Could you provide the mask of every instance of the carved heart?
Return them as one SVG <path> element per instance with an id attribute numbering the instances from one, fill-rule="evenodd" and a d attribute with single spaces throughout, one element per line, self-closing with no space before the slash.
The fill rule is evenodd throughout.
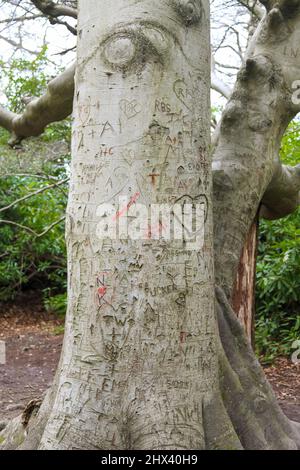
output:
<path id="1" fill-rule="evenodd" d="M 90 116 L 90 111 L 91 105 L 90 100 L 85 100 L 83 103 L 79 104 L 78 108 L 78 112 L 80 120 L 82 124 L 86 124 Z"/>
<path id="2" fill-rule="evenodd" d="M 134 117 L 141 112 L 141 107 L 137 101 L 138 100 L 129 101 L 125 99 L 122 99 L 120 102 L 120 108 L 127 118 L 128 119 L 130 119 Z"/>
<path id="3" fill-rule="evenodd" d="M 185 195 L 181 196 L 178 200 L 176 200 L 174 204 L 179 204 L 183 207 L 186 204 L 204 204 L 205 222 L 206 222 L 208 214 L 208 199 L 206 195 L 205 194 L 201 194 L 194 197 L 194 198 L 189 195 Z"/>
<path id="4" fill-rule="evenodd" d="M 181 102 L 182 103 L 190 110 L 192 109 L 192 104 L 193 98 L 184 80 L 182 79 L 177 79 L 173 85 L 173 89 L 176 96 Z"/>
<path id="5" fill-rule="evenodd" d="M 201 194 L 193 198 L 189 195 L 185 195 L 180 198 L 175 202 L 174 206 L 179 204 L 183 209 L 186 204 L 191 205 L 201 205 L 204 212 L 204 219 L 197 219 L 196 227 L 192 227 L 190 219 L 186 219 L 181 217 L 180 215 L 178 219 L 178 214 L 174 213 L 174 216 L 182 227 L 184 240 L 187 242 L 186 248 L 190 250 L 197 250 L 203 248 L 204 238 L 204 225 L 207 219 L 208 211 L 208 201 L 206 195 Z"/>

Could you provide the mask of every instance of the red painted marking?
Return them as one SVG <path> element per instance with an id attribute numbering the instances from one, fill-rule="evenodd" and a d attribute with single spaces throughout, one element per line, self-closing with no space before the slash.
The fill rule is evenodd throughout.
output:
<path id="1" fill-rule="evenodd" d="M 150 239 L 155 235 L 158 234 L 158 236 L 160 232 L 163 233 L 163 232 L 166 228 L 165 225 L 160 222 L 159 223 L 157 226 L 151 225 L 149 223 L 147 232 L 145 238 Z"/>
<path id="2" fill-rule="evenodd" d="M 102 286 L 98 288 L 97 291 L 99 295 L 101 298 L 104 297 L 105 293 L 106 295 L 107 288 L 106 286 Z"/>
<path id="3" fill-rule="evenodd" d="M 187 334 L 186 332 L 180 332 L 180 342 L 181 344 L 186 342 L 186 338 Z"/>
<path id="4" fill-rule="evenodd" d="M 159 174 L 152 173 L 152 174 L 147 175 L 150 177 L 151 177 L 151 184 L 154 186 L 156 182 L 156 177 L 158 177 L 161 175 Z"/>
<path id="5" fill-rule="evenodd" d="M 115 216 L 113 216 L 113 219 L 114 221 L 124 215 L 129 209 L 137 200 L 140 196 L 140 194 L 141 193 L 137 192 L 131 198 L 129 202 L 124 208 L 117 212 Z"/>

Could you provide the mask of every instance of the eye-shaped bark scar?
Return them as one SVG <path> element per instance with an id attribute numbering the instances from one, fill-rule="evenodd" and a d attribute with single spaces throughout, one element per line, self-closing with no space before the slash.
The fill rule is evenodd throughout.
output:
<path id="1" fill-rule="evenodd" d="M 118 36 L 109 42 L 104 49 L 104 54 L 106 61 L 117 67 L 121 67 L 129 63 L 134 59 L 136 52 L 136 48 L 134 43 L 130 37 L 126 37 L 125 33 L 124 36 Z"/>
<path id="2" fill-rule="evenodd" d="M 114 70 L 121 71 L 139 72 L 143 69 L 146 63 L 152 60 L 163 65 L 169 49 L 170 43 L 167 30 L 166 32 L 163 27 L 146 23 L 140 23 L 136 24 L 132 24 L 118 25 L 115 31 L 105 38 L 101 45 L 102 51 L 101 55 L 105 64 Z"/>

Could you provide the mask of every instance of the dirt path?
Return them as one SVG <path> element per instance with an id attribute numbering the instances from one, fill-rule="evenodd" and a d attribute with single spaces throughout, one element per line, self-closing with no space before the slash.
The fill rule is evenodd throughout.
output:
<path id="1" fill-rule="evenodd" d="M 38 299 L 33 305 L 32 300 L 28 302 L 24 301 L 17 305 L 5 306 L 0 306 L 0 339 L 6 343 L 6 365 L 0 365 L 0 424 L 21 413 L 28 402 L 33 399 L 41 397 L 52 381 L 59 357 L 63 340 L 62 329 L 62 321 L 46 313 Z M 284 411 L 290 419 L 300 422 L 300 365 L 297 366 L 285 359 L 279 359 L 274 366 L 264 369 L 274 388 L 275 392 Z"/>
<path id="2" fill-rule="evenodd" d="M 284 358 L 279 358 L 273 366 L 266 368 L 265 372 L 269 380 L 272 385 L 279 402 L 286 415 L 292 420 L 300 422 L 300 364 L 297 365 Z"/>
<path id="3" fill-rule="evenodd" d="M 30 400 L 41 397 L 51 384 L 60 354 L 63 339 L 62 330 L 62 321 L 45 312 L 39 300 L 34 303 L 26 299 L 18 305 L 0 305 L 0 340 L 5 341 L 6 351 L 6 365 L 0 365 L 0 423 L 20 414 Z"/>

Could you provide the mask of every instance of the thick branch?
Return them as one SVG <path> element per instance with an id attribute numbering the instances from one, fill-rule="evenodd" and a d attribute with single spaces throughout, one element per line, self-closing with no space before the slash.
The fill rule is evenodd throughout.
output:
<path id="1" fill-rule="evenodd" d="M 264 10 L 259 4 L 257 0 L 239 0 L 239 4 L 240 3 L 244 6 L 253 14 L 259 19 L 262 19 L 264 15 Z"/>
<path id="2" fill-rule="evenodd" d="M 62 120 L 69 116 L 72 112 L 74 89 L 74 80 L 75 64 L 53 80 L 48 84 L 48 88 L 46 94 L 39 98 L 34 99 L 27 105 L 23 114 L 17 115 L 0 107 L 0 126 L 3 127 L 13 134 L 10 144 L 12 146 L 21 141 L 24 137 L 37 136 L 41 134 L 47 125 L 53 122 Z"/>
<path id="3" fill-rule="evenodd" d="M 272 10 L 274 7 L 278 8 L 282 11 L 287 12 L 294 12 L 295 8 L 299 7 L 300 5 L 300 1 L 298 0 L 260 0 L 260 3 L 264 5 L 268 12 Z"/>
<path id="4" fill-rule="evenodd" d="M 18 115 L 14 113 L 1 107 L 0 108 L 0 126 L 12 133 L 13 131 L 13 121 L 16 117 Z"/>
<path id="5" fill-rule="evenodd" d="M 231 296 L 241 252 L 251 225 L 262 202 L 269 212 L 268 217 L 277 218 L 292 212 L 299 202 L 299 166 L 294 169 L 282 166 L 278 161 L 281 140 L 290 122 L 300 110 L 299 101 L 294 99 L 294 85 L 300 76 L 299 58 L 296 53 L 299 42 L 300 16 L 300 0 L 265 3 L 268 10 L 252 39 L 247 52 L 245 64 L 239 73 L 235 87 L 224 112 L 217 133 L 217 143 L 213 158 L 214 188 L 215 252 L 216 274 L 217 282 L 225 289 L 227 296 Z M 262 209 L 266 217 L 266 208 Z"/>
<path id="6" fill-rule="evenodd" d="M 73 27 L 68 23 L 65 21 L 55 18 L 53 19 L 51 19 L 50 22 L 52 24 L 57 24 L 65 26 L 72 34 L 77 35 L 77 29 Z"/>
<path id="7" fill-rule="evenodd" d="M 35 6 L 35 7 L 43 13 L 52 17 L 56 18 L 62 16 L 66 16 L 71 17 L 76 19 L 77 17 L 77 10 L 68 6 L 63 5 L 54 3 L 54 2 L 47 0 L 31 0 L 31 1 Z"/>
<path id="8" fill-rule="evenodd" d="M 213 56 L 212 55 L 211 62 L 211 72 L 212 70 L 211 79 L 211 88 L 219 93 L 226 98 L 229 99 L 231 92 L 231 91 L 230 87 L 221 80 L 217 75 L 215 69 L 215 61 Z"/>
<path id="9" fill-rule="evenodd" d="M 300 204 L 300 164 L 294 167 L 281 165 L 279 163 L 277 170 L 274 174 L 273 178 L 262 200 L 263 204 L 261 208 L 260 215 L 262 217 L 272 220 L 284 217 L 294 212 Z"/>
<path id="10" fill-rule="evenodd" d="M 224 97 L 228 99 L 230 96 L 231 91 L 230 87 L 226 85 L 223 81 L 218 78 L 217 75 L 213 73 L 211 79 L 211 88 L 219 93 Z"/>
<path id="11" fill-rule="evenodd" d="M 21 38 L 20 37 L 19 42 L 17 42 L 10 38 L 8 38 L 0 34 L 0 40 L 1 38 L 4 42 L 5 41 L 16 49 L 22 49 L 27 52 L 34 55 L 38 55 L 39 52 L 35 51 L 36 50 L 29 49 L 23 46 Z"/>
<path id="12" fill-rule="evenodd" d="M 11 17 L 1 20 L 0 19 L 0 24 L 7 23 L 12 23 L 28 21 L 35 20 L 35 19 L 43 17 L 45 15 L 39 14 L 31 15 L 29 16 L 25 14 L 19 17 L 16 17 L 12 19 Z"/>

